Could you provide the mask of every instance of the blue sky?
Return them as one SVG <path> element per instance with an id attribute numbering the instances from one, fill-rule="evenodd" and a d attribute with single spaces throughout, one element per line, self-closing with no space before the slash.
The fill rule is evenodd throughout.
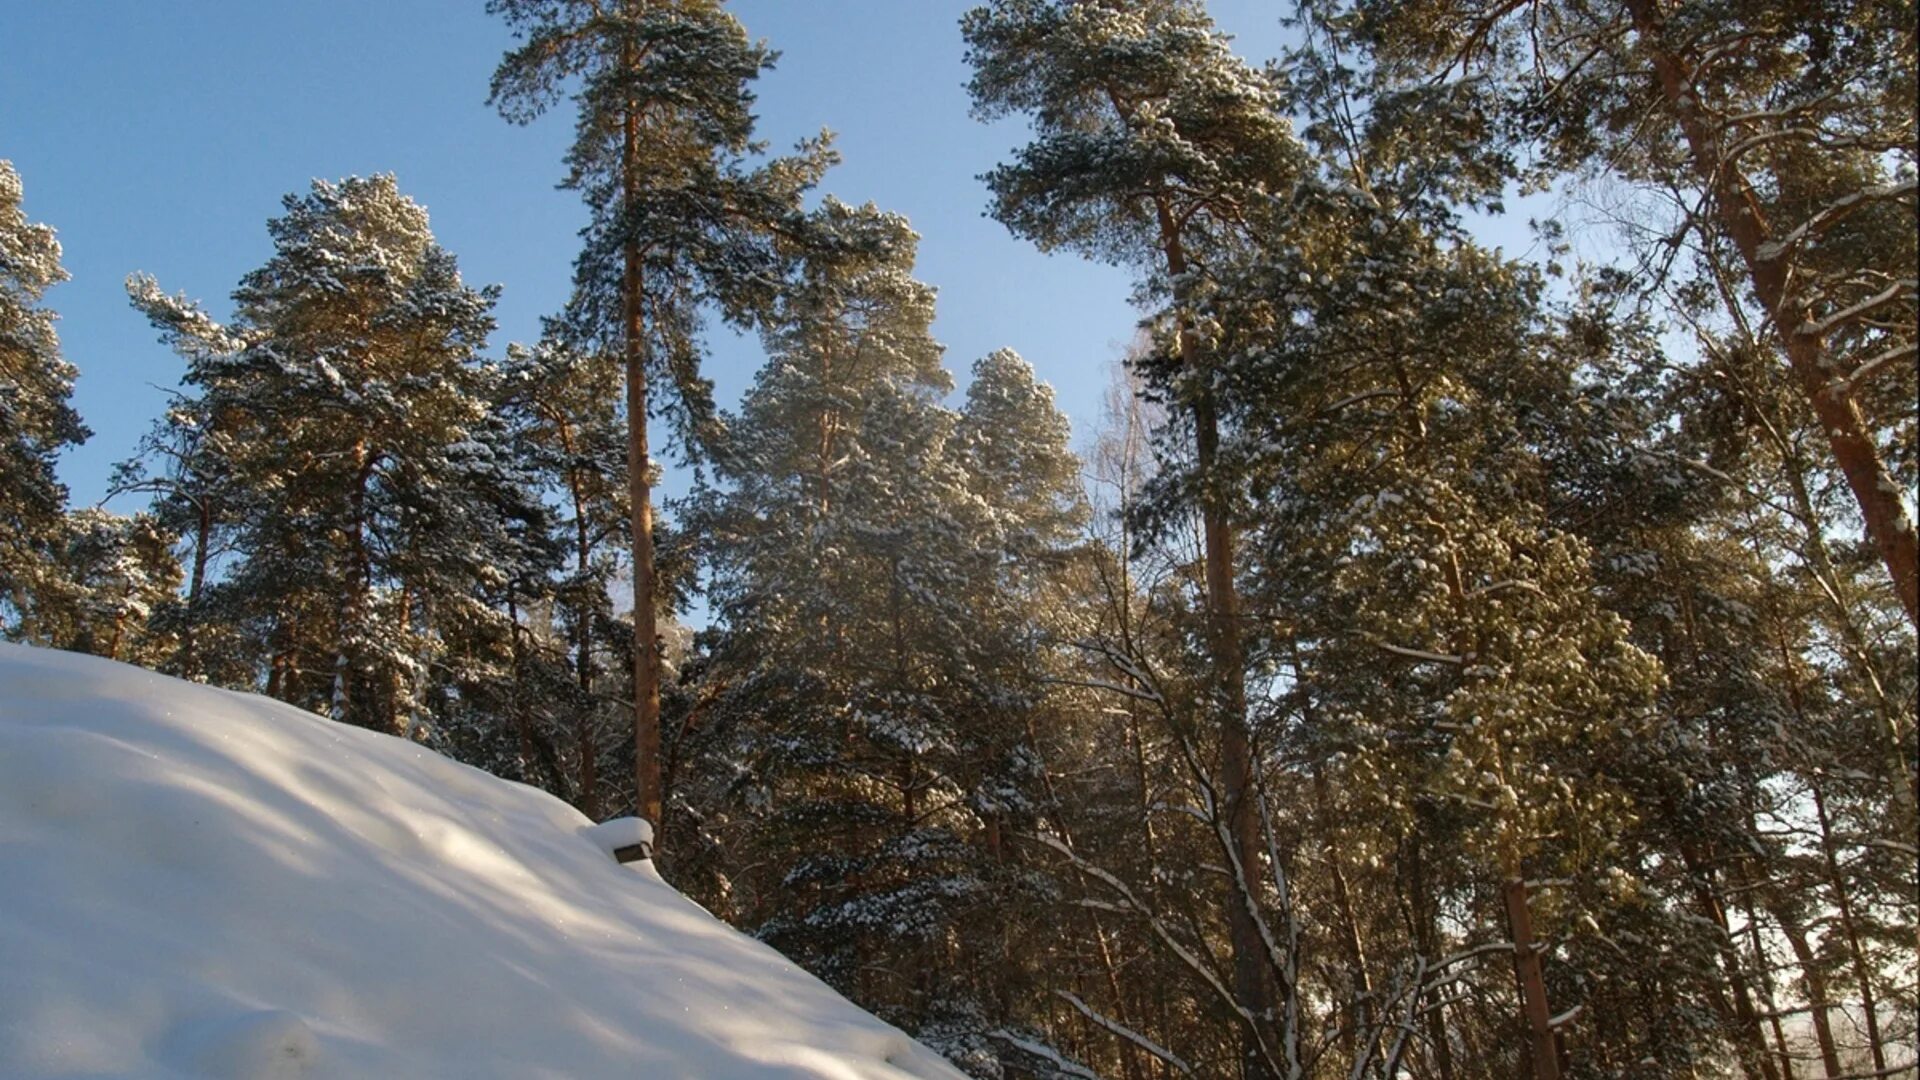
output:
<path id="1" fill-rule="evenodd" d="M 488 78 L 511 37 L 478 0 L 334 0 L 319 2 L 96 0 L 48 5 L 6 0 L 0 46 L 0 153 L 22 173 L 28 218 L 57 228 L 71 280 L 50 292 L 67 358 L 81 369 L 74 402 L 96 434 L 60 465 L 76 505 L 102 498 L 113 463 L 127 456 L 178 380 L 180 365 L 126 302 L 122 280 L 140 270 L 226 314 L 233 285 L 270 254 L 264 225 L 285 193 L 304 189 L 310 179 L 393 171 L 408 194 L 429 208 L 437 238 L 458 257 L 467 280 L 504 286 L 492 351 L 537 336 L 539 319 L 563 303 L 583 215 L 573 194 L 555 190 L 571 118 L 559 111 L 524 129 L 504 122 L 485 104 Z M 823 188 L 855 204 L 869 200 L 908 216 L 923 236 L 918 274 L 941 291 L 938 330 L 960 379 L 974 359 L 1004 344 L 1018 349 L 1056 389 L 1081 438 L 1097 417 L 1102 387 L 1134 324 L 1125 274 L 1068 256 L 1042 256 L 982 214 L 986 195 L 977 178 L 1023 139 L 1020 124 L 982 125 L 969 117 L 958 19 L 970 0 L 737 0 L 731 6 L 750 32 L 783 53 L 777 69 L 759 83 L 760 135 L 778 147 L 830 126 L 845 159 Z M 1265 59 L 1280 48 L 1282 5 L 1269 0 L 1215 0 L 1214 15 L 1250 58 Z M 752 342 L 717 340 L 711 370 L 731 405 L 761 360 Z"/>

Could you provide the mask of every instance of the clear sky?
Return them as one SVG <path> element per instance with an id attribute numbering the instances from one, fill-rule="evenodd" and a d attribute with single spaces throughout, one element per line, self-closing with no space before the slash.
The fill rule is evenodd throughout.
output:
<path id="1" fill-rule="evenodd" d="M 0 0 L 0 153 L 21 172 L 28 218 L 57 228 L 71 280 L 50 292 L 67 358 L 81 370 L 74 403 L 96 434 L 60 465 L 77 506 L 103 497 L 111 470 L 159 412 L 182 367 L 126 302 L 122 281 L 139 270 L 227 315 L 236 281 L 270 254 L 264 222 L 311 179 L 390 171 L 430 212 L 438 240 L 458 257 L 468 282 L 504 286 L 492 351 L 538 336 L 539 318 L 563 304 L 583 214 L 573 193 L 555 190 L 572 118 L 559 110 L 526 129 L 507 124 L 485 105 L 488 78 L 511 36 L 476 0 L 190 0 L 89 0 L 67 3 Z M 1004 344 L 1021 351 L 1055 387 L 1081 438 L 1097 417 L 1104 380 L 1135 324 L 1125 274 L 1065 255 L 1042 256 L 982 214 L 987 196 L 977 178 L 1023 139 L 1019 124 L 982 125 L 969 116 L 959 18 L 970 0 L 736 0 L 731 6 L 750 32 L 783 54 L 759 86 L 760 136 L 780 148 L 829 126 L 845 158 L 823 190 L 907 214 L 923 237 L 918 275 L 941 290 L 938 329 L 960 381 L 974 359 Z M 1271 57 L 1282 43 L 1279 0 L 1214 0 L 1213 14 L 1252 59 Z M 761 359 L 752 342 L 716 340 L 712 369 L 724 404 L 733 404 Z"/>

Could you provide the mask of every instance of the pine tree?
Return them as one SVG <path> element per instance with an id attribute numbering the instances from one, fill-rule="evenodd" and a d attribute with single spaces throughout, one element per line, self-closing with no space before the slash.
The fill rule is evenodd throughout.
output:
<path id="1" fill-rule="evenodd" d="M 770 354 L 716 458 L 716 484 L 699 496 L 693 521 L 708 545 L 718 623 L 703 679 L 714 699 L 701 827 L 729 870 L 721 901 L 764 937 L 855 998 L 988 1075 L 1004 1049 L 988 1036 L 1015 1014 L 1017 979 L 994 924 L 1018 918 L 1028 874 L 1010 857 L 1010 832 L 1030 823 L 1043 805 L 1031 745 L 1047 562 L 1072 535 L 1076 468 L 1065 448 L 1066 423 L 1023 361 L 1004 351 L 982 362 L 967 414 L 945 410 L 937 400 L 952 387 L 931 332 L 933 291 L 911 277 L 916 238 L 902 217 L 827 199 L 793 235 L 794 265 L 764 337 Z"/>
<path id="2" fill-rule="evenodd" d="M 1071 429 L 1056 405 L 1052 389 L 1037 380 L 1032 366 L 1011 349 L 1000 349 L 974 363 L 957 437 L 976 495 L 988 504 L 1000 520 L 1011 552 L 1035 555 L 1064 547 L 1076 539 L 1085 520 L 1084 500 L 1077 495 L 1080 462 L 1068 449 Z"/>
<path id="3" fill-rule="evenodd" d="M 55 646 L 155 668 L 177 650 L 172 637 L 178 621 L 164 617 L 181 582 L 181 569 L 172 549 L 176 538 L 150 515 L 121 516 L 98 508 L 70 512 L 34 609 L 36 639 Z"/>
<path id="4" fill-rule="evenodd" d="M 1201 479 L 1208 650 L 1220 733 L 1220 791 L 1233 843 L 1227 862 L 1238 867 L 1230 887 L 1240 895 L 1231 905 L 1234 992 L 1247 1026 L 1245 1058 L 1249 1075 L 1264 1075 L 1273 1068 L 1267 1030 L 1275 1001 L 1249 875 L 1261 858 L 1236 581 L 1235 538 L 1230 494 L 1213 474 L 1220 449 L 1220 402 L 1205 331 L 1193 321 L 1187 298 L 1210 247 L 1244 228 L 1246 212 L 1288 187 L 1304 160 L 1273 80 L 1236 59 L 1199 5 L 1178 0 L 1098 0 L 1084 3 L 1007 0 L 972 10 L 962 22 L 975 74 L 969 90 L 983 119 L 1024 112 L 1034 120 L 1035 141 L 984 177 L 994 196 L 994 216 L 1044 249 L 1063 247 L 1139 270 L 1149 295 L 1164 299 L 1182 372 L 1174 397 L 1190 417 L 1194 467 Z"/>
<path id="5" fill-rule="evenodd" d="M 509 447 L 509 430 L 490 416 L 500 376 L 478 359 L 492 325 L 493 290 L 466 287 L 452 257 L 433 241 L 424 209 L 401 194 L 392 176 L 315 183 L 309 195 L 285 199 L 285 215 L 268 223 L 276 254 L 240 282 L 233 325 L 220 327 L 193 305 L 137 278 L 134 298 L 189 358 L 188 385 L 197 393 L 170 415 L 186 441 L 160 490 L 162 506 L 181 499 L 231 524 L 232 567 L 214 587 L 202 584 L 206 623 L 228 621 L 247 628 L 271 693 L 346 721 L 398 732 L 419 730 L 436 669 L 456 635 L 499 620 L 494 598 L 544 546 L 545 517 Z M 541 534 L 533 547 L 518 537 L 532 520 Z"/>
<path id="6" fill-rule="evenodd" d="M 186 574 L 185 595 L 161 614 L 172 626 L 180 648 L 160 669 L 190 679 L 207 679 L 221 685 L 252 686 L 252 663 L 236 632 L 214 611 L 216 560 L 233 548 L 246 499 L 232 465 L 236 455 L 232 423 L 240 413 L 223 403 L 224 386 L 215 371 L 246 344 L 187 297 L 166 295 L 151 277 L 135 274 L 126 282 L 132 306 L 147 317 L 161 337 L 186 364 L 185 383 L 192 391 L 177 393 L 140 442 L 133 457 L 115 467 L 112 494 L 148 494 L 153 517 L 181 539 Z"/>
<path id="7" fill-rule="evenodd" d="M 1230 455 L 1250 466 L 1254 489 L 1271 492 L 1274 509 L 1249 528 L 1258 570 L 1248 591 L 1250 608 L 1282 625 L 1274 647 L 1290 658 L 1309 759 L 1338 755 L 1325 771 L 1345 805 L 1381 795 L 1364 813 L 1423 843 L 1422 822 L 1446 819 L 1452 845 L 1485 882 L 1504 882 L 1507 921 L 1513 928 L 1567 917 L 1564 898 L 1532 896 L 1526 881 L 1563 877 L 1597 883 L 1633 812 L 1619 775 L 1662 677 L 1660 665 L 1630 643 L 1625 622 L 1597 601 L 1591 549 L 1552 519 L 1553 493 L 1539 486 L 1547 440 L 1540 417 L 1568 396 L 1582 353 L 1550 330 L 1536 309 L 1537 281 L 1470 248 L 1419 253 L 1363 241 L 1343 264 L 1308 267 L 1282 256 L 1250 295 L 1286 297 L 1301 315 L 1213 312 L 1222 321 L 1287 329 L 1264 348 L 1235 338 L 1234 384 L 1270 390 L 1235 398 L 1243 414 Z M 1547 981 L 1532 956 L 1517 955 L 1538 1076 L 1555 1070 Z M 1381 229 L 1353 228 L 1348 235 L 1378 238 Z"/>
<path id="8" fill-rule="evenodd" d="M 648 418 L 657 410 L 674 419 L 684 439 L 700 439 L 711 420 L 711 387 L 698 375 L 700 302 L 715 299 L 731 318 L 744 318 L 764 296 L 772 259 L 765 231 L 793 212 L 799 196 L 829 162 L 824 141 L 804 148 L 801 156 L 749 169 L 753 128 L 751 83 L 773 60 L 715 0 L 623 0 L 605 5 L 574 0 L 489 0 L 489 11 L 504 18 L 524 40 L 504 57 L 493 78 L 491 99 L 510 121 L 529 122 L 571 89 L 579 113 L 564 186 L 580 191 L 592 214 L 576 269 L 574 294 L 560 323 L 570 344 L 591 354 L 617 357 L 625 375 L 634 606 L 635 761 L 639 814 L 661 826 L 664 804 L 660 724 L 659 591 L 656 570 Z M 655 397 L 651 384 L 664 375 L 672 392 Z"/>
<path id="9" fill-rule="evenodd" d="M 1392 89 L 1444 80 L 1481 101 L 1509 153 L 1534 155 L 1538 182 L 1595 172 L 1633 185 L 1654 208 L 1633 234 L 1643 290 L 1668 289 L 1674 314 L 1702 329 L 1702 399 L 1762 405 L 1743 437 L 1765 441 L 1793 463 L 1767 480 L 1811 537 L 1800 547 L 1856 631 L 1887 606 L 1905 615 L 1907 641 L 1920 620 L 1920 537 L 1913 524 L 1916 343 L 1916 141 L 1911 117 L 1916 85 L 1913 6 L 1835 2 L 1787 6 L 1623 0 L 1600 6 L 1543 2 L 1493 8 L 1448 4 L 1386 4 L 1325 11 L 1324 25 L 1378 66 L 1378 82 Z M 1889 828 L 1904 839 L 1920 827 L 1920 783 L 1911 706 L 1884 708 L 1867 735 L 1890 805 Z M 1824 551 L 1861 525 L 1884 572 L 1883 584 L 1848 595 L 1836 589 Z M 1832 505 L 1818 495 L 1835 478 L 1849 498 Z"/>
<path id="10" fill-rule="evenodd" d="M 906 634 L 905 562 L 918 560 L 915 532 L 929 524 L 930 481 L 953 480 L 940 459 L 952 423 L 935 402 L 951 385 L 931 334 L 932 290 L 910 277 L 915 239 L 902 218 L 829 200 L 809 220 L 793 279 L 765 333 L 771 358 L 748 393 L 715 467 L 718 487 L 704 494 L 696 518 L 714 568 L 709 598 L 726 629 L 708 677 L 727 688 L 722 710 L 737 717 L 733 760 L 749 763 L 757 803 L 778 817 L 755 829 L 785 867 L 804 862 L 822 871 L 807 880 L 807 906 L 831 914 L 852 885 L 824 872 L 827 859 L 873 861 L 878 846 L 911 825 L 928 779 L 915 763 L 940 739 L 929 727 L 945 718 L 913 709 L 910 666 L 920 658 Z M 811 943 L 790 942 L 844 987 L 858 966 L 852 958 L 872 943 L 849 936 L 835 950 L 825 936 Z M 763 921 L 799 894 L 789 873 L 778 893 L 742 900 Z"/>
<path id="11" fill-rule="evenodd" d="M 66 491 L 55 476 L 55 460 L 62 448 L 83 442 L 89 434 L 68 402 L 77 371 L 61 357 L 52 311 L 39 305 L 47 289 L 67 278 L 60 264 L 60 247 L 52 228 L 30 222 L 23 213 L 21 181 L 11 162 L 0 160 L 0 628 L 11 634 L 35 634 L 21 623 L 34 603 L 32 594 L 62 536 Z"/>

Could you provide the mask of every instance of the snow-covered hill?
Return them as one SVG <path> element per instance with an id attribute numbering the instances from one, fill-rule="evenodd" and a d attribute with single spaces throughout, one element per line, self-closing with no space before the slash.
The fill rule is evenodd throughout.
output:
<path id="1" fill-rule="evenodd" d="M 553 797 L 447 760 L 401 740 L 338 725 L 263 698 L 201 687 L 95 658 L 0 644 L 0 1077 L 418 1077 L 959 1078 L 940 1058 L 851 1004 L 765 946 L 735 933 L 664 883 L 647 863 L 619 866 L 584 817 Z"/>

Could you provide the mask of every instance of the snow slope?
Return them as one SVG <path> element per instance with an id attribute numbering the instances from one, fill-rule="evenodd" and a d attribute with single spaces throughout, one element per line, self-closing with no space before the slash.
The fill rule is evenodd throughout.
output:
<path id="1" fill-rule="evenodd" d="M 335 724 L 265 698 L 201 687 L 96 658 L 0 644 L 0 1077 L 46 1077 L 830 1078 L 840 1080 L 960 1077 L 948 1064 L 762 945 L 732 931 L 664 883 L 648 864 L 618 865 L 607 847 L 624 841 L 548 795 L 457 764 L 404 741 Z"/>

